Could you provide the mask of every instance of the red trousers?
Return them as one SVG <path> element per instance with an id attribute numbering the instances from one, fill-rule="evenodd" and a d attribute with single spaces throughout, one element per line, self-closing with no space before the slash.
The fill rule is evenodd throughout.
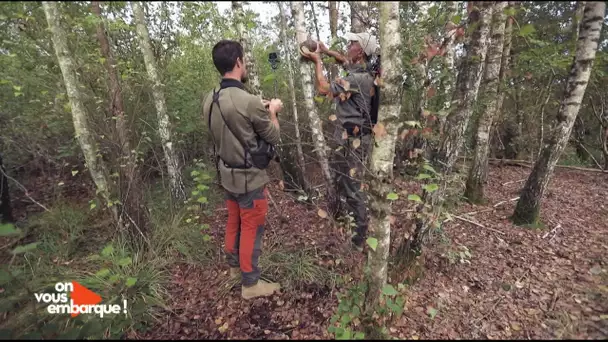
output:
<path id="1" fill-rule="evenodd" d="M 267 189 L 263 187 L 244 194 L 234 194 L 226 191 L 225 200 L 228 212 L 228 219 L 225 234 L 225 250 L 228 263 L 231 267 L 240 267 L 242 274 L 242 284 L 245 286 L 251 286 L 256 284 L 260 276 L 258 265 L 258 261 L 261 254 L 262 241 L 264 230 L 264 226 L 268 209 L 267 194 Z"/>

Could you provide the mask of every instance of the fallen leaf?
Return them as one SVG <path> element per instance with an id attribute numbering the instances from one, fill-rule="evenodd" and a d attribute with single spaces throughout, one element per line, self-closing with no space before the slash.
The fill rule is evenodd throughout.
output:
<path id="1" fill-rule="evenodd" d="M 335 121 L 337 120 L 337 116 L 334 114 L 333 114 L 329 116 L 329 120 L 331 121 Z"/>
<path id="2" fill-rule="evenodd" d="M 511 322 L 511 329 L 515 331 L 519 331 L 521 330 L 521 326 L 517 323 L 515 322 Z"/>
<path id="3" fill-rule="evenodd" d="M 429 87 L 427 90 L 427 97 L 429 98 L 433 97 L 436 93 L 436 91 L 434 87 Z"/>
<path id="4" fill-rule="evenodd" d="M 356 176 L 357 170 L 355 168 L 351 168 L 349 172 L 350 176 L 354 178 Z"/>
<path id="5" fill-rule="evenodd" d="M 419 336 L 415 335 L 414 334 L 411 338 L 413 339 L 411 340 L 419 340 Z"/>
<path id="6" fill-rule="evenodd" d="M 346 101 L 347 98 L 346 93 L 343 92 L 339 94 L 339 96 L 342 102 Z"/>
<path id="7" fill-rule="evenodd" d="M 383 137 L 387 135 L 387 132 L 383 123 L 377 123 L 374 127 L 373 131 L 375 136 L 379 138 Z"/>
<path id="8" fill-rule="evenodd" d="M 328 215 L 326 211 L 322 209 L 319 209 L 318 212 L 318 216 L 320 216 L 322 218 L 326 218 Z"/>
<path id="9" fill-rule="evenodd" d="M 353 132 L 355 135 L 359 133 L 359 131 L 360 131 L 358 126 L 355 126 L 353 130 Z"/>
<path id="10" fill-rule="evenodd" d="M 342 137 L 343 140 L 347 140 L 348 138 L 348 134 L 346 130 L 343 130 Z"/>
<path id="11" fill-rule="evenodd" d="M 352 144 L 355 149 L 357 149 L 361 144 L 361 143 L 360 139 L 356 138 L 358 139 L 353 140 Z"/>

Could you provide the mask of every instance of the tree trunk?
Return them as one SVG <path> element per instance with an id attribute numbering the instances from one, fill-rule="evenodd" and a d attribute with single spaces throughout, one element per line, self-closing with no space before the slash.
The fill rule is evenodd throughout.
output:
<path id="1" fill-rule="evenodd" d="M 350 2 L 351 10 L 351 32 L 358 33 L 364 32 L 366 29 L 366 20 L 369 20 L 368 11 L 368 1 L 357 1 L 355 2 Z"/>
<path id="2" fill-rule="evenodd" d="M 68 48 L 67 37 L 65 30 L 61 27 L 60 22 L 61 15 L 58 10 L 56 2 L 43 2 L 42 4 L 49 27 L 54 48 L 63 77 L 71 109 L 75 132 L 86 161 L 87 166 L 97 188 L 97 192 L 101 195 L 112 214 L 114 221 L 119 225 L 119 220 L 117 210 L 111 197 L 110 190 L 108 185 L 106 168 L 102 160 L 98 158 L 98 150 L 96 141 L 90 131 L 87 121 L 87 117 L 85 108 L 80 91 L 84 86 L 80 84 L 71 54 Z"/>
<path id="3" fill-rule="evenodd" d="M 310 192 L 309 184 L 306 180 L 305 162 L 300 133 L 297 107 L 297 103 L 291 59 L 289 51 L 289 43 L 286 32 L 287 28 L 284 9 L 282 2 L 277 2 L 280 12 L 280 22 L 281 26 L 280 29 L 281 38 L 283 42 L 285 50 L 285 57 L 288 70 L 288 79 L 292 106 L 293 122 L 295 133 L 295 141 L 297 153 L 298 168 L 296 176 L 297 178 L 297 182 L 300 187 L 305 193 L 309 194 Z"/>
<path id="4" fill-rule="evenodd" d="M 313 18 L 313 22 L 315 30 L 316 36 L 316 40 L 319 41 L 321 40 L 320 35 L 319 27 L 314 4 L 314 1 L 310 1 L 308 2 L 311 7 L 311 13 Z"/>
<path id="5" fill-rule="evenodd" d="M 465 197 L 473 203 L 483 203 L 484 194 L 484 185 L 487 179 L 488 168 L 489 140 L 494 119 L 497 114 L 500 96 L 499 90 L 501 61 L 502 57 L 504 39 L 505 21 L 506 20 L 504 11 L 507 4 L 506 2 L 499 1 L 494 4 L 493 10 L 494 16 L 491 31 L 491 45 L 488 51 L 485 69 L 484 80 L 485 84 L 484 99 L 488 102 L 482 105 L 482 111 L 478 122 L 473 159 L 471 167 L 469 171 L 465 192 Z"/>
<path id="6" fill-rule="evenodd" d="M 240 38 L 240 42 L 243 47 L 246 63 L 249 85 L 251 92 L 262 97 L 263 97 L 260 80 L 256 68 L 255 58 L 250 43 L 248 28 L 247 30 L 245 19 L 245 15 L 241 1 L 232 1 L 232 8 L 235 19 L 236 29 Z"/>
<path id="7" fill-rule="evenodd" d="M 453 165 L 464 142 L 464 134 L 473 110 L 473 105 L 476 100 L 482 76 L 482 72 L 486 56 L 489 27 L 492 11 L 493 2 L 473 2 L 473 7 L 469 16 L 469 27 L 476 24 L 476 29 L 465 45 L 466 56 L 462 62 L 462 69 L 459 73 L 450 113 L 446 119 L 447 127 L 442 138 L 438 161 L 442 162 L 444 170 L 449 170 Z"/>
<path id="8" fill-rule="evenodd" d="M 146 25 L 143 9 L 139 2 L 132 2 L 132 6 L 135 18 L 138 39 L 140 48 L 142 52 L 149 80 L 152 84 L 152 90 L 158 117 L 159 125 L 159 132 L 166 161 L 170 183 L 171 192 L 174 199 L 179 200 L 185 200 L 186 196 L 184 186 L 182 179 L 179 160 L 171 139 L 171 132 L 169 119 L 163 90 L 164 86 L 161 82 L 151 45 L 148 29 Z"/>
<path id="9" fill-rule="evenodd" d="M 333 207 L 337 202 L 336 191 L 333 185 L 333 181 L 329 166 L 326 143 L 321 122 L 313 99 L 314 93 L 314 87 L 311 72 L 310 64 L 301 60 L 300 67 L 300 74 L 301 86 L 303 90 L 305 108 L 310 122 L 315 149 L 321 168 L 322 173 L 326 183 L 328 202 Z M 296 40 L 299 45 L 307 39 L 307 37 L 304 14 L 304 3 L 299 1 L 297 2 L 291 2 L 291 9 L 295 24 L 296 32 Z M 336 208 L 331 208 L 332 211 Z"/>
<path id="10" fill-rule="evenodd" d="M 447 129 L 442 137 L 441 148 L 434 160 L 435 164 L 447 174 L 454 164 L 457 158 L 459 149 L 463 146 L 465 129 L 470 118 L 481 80 L 483 65 L 487 48 L 487 41 L 493 2 L 474 2 L 469 17 L 469 26 L 475 25 L 475 30 L 470 38 L 469 36 L 465 45 L 466 56 L 462 60 L 462 69 L 459 73 L 452 103 L 453 107 L 447 119 Z M 440 212 L 446 186 L 447 178 L 443 177 L 438 186 L 439 190 L 430 193 L 423 189 L 422 199 L 423 203 L 419 204 L 417 209 L 418 215 L 414 232 L 399 248 L 399 257 L 409 258 L 420 251 L 428 234 L 431 224 L 436 224 Z M 430 208 L 430 212 L 425 212 L 426 208 Z"/>
<path id="11" fill-rule="evenodd" d="M 14 223 L 15 221 L 12 213 L 12 209 L 10 199 L 9 187 L 8 182 L 8 177 L 6 177 L 6 171 L 4 167 L 2 156 L 0 154 L 0 223 Z"/>
<path id="12" fill-rule="evenodd" d="M 504 41 L 502 55 L 499 78 L 498 93 L 499 98 L 497 106 L 497 111 L 495 120 L 499 121 L 503 114 L 503 106 L 505 95 L 504 89 L 506 84 L 508 84 L 511 59 L 510 51 L 511 49 L 512 34 L 512 30 L 513 18 L 510 16 L 507 17 L 504 35 Z M 513 2 L 508 2 L 507 8 L 511 8 L 513 6 Z M 500 133 L 496 130 L 497 137 L 500 139 Z M 510 121 L 512 120 L 507 120 L 507 125 Z"/>
<path id="13" fill-rule="evenodd" d="M 445 65 L 448 71 L 448 76 L 443 79 L 442 82 L 446 99 L 444 103 L 443 110 L 448 111 L 450 107 L 451 103 L 452 89 L 455 78 L 456 80 L 455 73 L 455 43 L 454 45 L 457 26 L 450 20 L 457 14 L 458 6 L 458 2 L 454 1 L 448 2 L 448 10 L 447 14 L 448 22 L 445 26 L 445 30 L 443 39 L 446 53 L 445 56 Z"/>
<path id="14" fill-rule="evenodd" d="M 373 313 L 380 299 L 382 287 L 386 284 L 390 243 L 390 226 L 391 204 L 387 197 L 391 190 L 391 185 L 393 177 L 393 165 L 397 137 L 400 124 L 399 118 L 401 107 L 400 89 L 402 82 L 403 67 L 400 50 L 401 42 L 399 12 L 399 2 L 384 2 L 380 3 L 381 56 L 387 56 L 382 60 L 383 66 L 383 79 L 382 100 L 374 136 L 375 143 L 371 154 L 370 165 L 371 170 L 370 193 L 371 197 L 370 206 L 370 237 L 378 241 L 376 250 L 370 250 L 368 256 L 369 272 L 367 276 L 369 285 L 366 300 L 365 310 L 369 313 Z"/>
<path id="15" fill-rule="evenodd" d="M 524 224 L 535 224 L 539 221 L 541 200 L 545 192 L 551 176 L 559 158 L 568 141 L 584 95 L 591 72 L 598 45 L 599 37 L 605 14 L 606 2 L 586 2 L 576 48 L 576 55 L 569 74 L 566 90 L 555 121 L 551 130 L 550 138 L 539 157 L 524 187 L 512 217 L 514 223 L 519 225 Z"/>
<path id="16" fill-rule="evenodd" d="M 338 13 L 339 15 L 338 6 L 338 2 L 334 1 L 329 1 L 329 20 L 331 40 L 330 45 L 336 43 L 338 39 L 337 33 L 338 21 Z M 339 71 L 337 63 L 333 63 L 330 67 L 330 80 L 334 80 L 335 78 L 339 76 Z"/>
<path id="17" fill-rule="evenodd" d="M 110 103 L 111 112 L 115 120 L 115 126 L 118 137 L 119 153 L 122 159 L 117 162 L 118 165 L 126 164 L 125 168 L 119 172 L 119 189 L 121 201 L 125 210 L 121 210 L 121 216 L 120 220 L 124 222 L 123 215 L 127 216 L 127 226 L 135 225 L 137 230 L 147 233 L 148 229 L 148 220 L 141 176 L 136 164 L 136 154 L 131 152 L 129 137 L 130 135 L 125 118 L 124 108 L 122 96 L 122 92 L 117 69 L 117 64 L 112 53 L 104 25 L 99 1 L 92 1 L 92 11 L 99 18 L 99 23 L 97 29 L 97 38 L 99 42 L 102 56 L 105 60 L 104 65 L 107 71 L 110 83 L 109 85 Z M 131 237 L 135 237 L 140 236 L 136 230 L 131 232 Z"/>

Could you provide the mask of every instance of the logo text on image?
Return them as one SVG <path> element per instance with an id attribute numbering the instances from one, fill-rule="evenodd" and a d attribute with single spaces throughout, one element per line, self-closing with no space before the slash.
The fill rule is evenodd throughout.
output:
<path id="1" fill-rule="evenodd" d="M 35 297 L 38 303 L 48 303 L 47 310 L 50 314 L 71 314 L 72 318 L 80 314 L 95 314 L 102 318 L 108 314 L 112 314 L 127 313 L 127 301 L 123 300 L 124 308 L 117 304 L 99 304 L 102 300 L 100 296 L 77 282 L 74 281 L 70 282 L 59 282 L 55 284 L 55 290 L 58 293 L 35 293 Z"/>

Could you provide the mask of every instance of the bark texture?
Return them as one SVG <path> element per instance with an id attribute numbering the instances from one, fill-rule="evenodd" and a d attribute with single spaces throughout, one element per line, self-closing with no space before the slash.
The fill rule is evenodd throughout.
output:
<path id="1" fill-rule="evenodd" d="M 42 4 L 51 34 L 53 45 L 63 77 L 71 109 L 76 136 L 85 158 L 87 166 L 96 186 L 98 192 L 104 200 L 104 204 L 109 207 L 114 219 L 117 224 L 119 223 L 117 210 L 113 203 L 107 179 L 107 175 L 106 168 L 102 160 L 98 158 L 98 151 L 97 144 L 90 130 L 87 120 L 87 116 L 80 89 L 83 87 L 78 79 L 72 56 L 68 48 L 66 31 L 61 27 L 60 20 L 60 15 L 56 2 L 43 2 Z"/>
<path id="2" fill-rule="evenodd" d="M 453 165 L 464 142 L 464 134 L 473 110 L 473 105 L 476 100 L 482 76 L 483 67 L 485 62 L 492 10 L 493 2 L 473 2 L 473 7 L 469 15 L 469 26 L 475 25 L 476 27 L 473 33 L 467 40 L 465 47 L 466 54 L 462 62 L 462 68 L 458 75 L 456 87 L 451 106 L 451 110 L 446 121 L 447 126 L 442 139 L 438 159 L 443 165 L 444 169 L 449 170 Z"/>
<path id="3" fill-rule="evenodd" d="M 171 193 L 174 199 L 179 200 L 185 200 L 186 196 L 182 179 L 179 160 L 172 142 L 170 124 L 165 99 L 164 92 L 157 66 L 152 49 L 148 29 L 146 25 L 145 18 L 142 6 L 139 2 L 132 2 L 132 6 L 135 18 L 138 40 L 140 48 L 142 52 L 149 80 L 152 84 L 152 90 L 156 108 L 159 125 L 159 133 L 163 148 L 168 171 Z"/>
<path id="4" fill-rule="evenodd" d="M 130 143 L 130 133 L 127 126 L 124 110 L 121 85 L 120 84 L 116 61 L 112 52 L 101 13 L 100 3 L 96 1 L 92 1 L 92 11 L 98 17 L 99 21 L 97 28 L 97 38 L 100 44 L 101 54 L 104 59 L 104 66 L 107 72 L 109 81 L 110 107 L 110 112 L 113 116 L 115 120 L 115 127 L 118 139 L 118 145 L 120 159 L 117 164 L 126 166 L 119 169 L 119 195 L 123 206 L 121 206 L 120 219 L 127 226 L 135 225 L 135 229 L 141 232 L 147 232 L 148 228 L 148 222 L 147 211 L 144 205 L 145 201 L 141 176 L 136 164 L 136 154 L 131 152 Z M 139 236 L 139 232 L 133 231 L 132 237 Z"/>
<path id="5" fill-rule="evenodd" d="M 315 150 L 326 184 L 327 189 L 328 203 L 334 203 L 336 199 L 336 192 L 333 183 L 328 161 L 327 146 L 323 132 L 322 124 L 320 119 L 313 99 L 314 93 L 314 88 L 310 64 L 305 61 L 301 61 L 299 78 L 300 78 L 304 96 L 304 105 L 308 114 L 309 121 L 311 128 Z M 307 40 L 307 35 L 304 12 L 304 3 L 299 2 L 291 2 L 291 9 L 295 24 L 297 45 Z"/>
<path id="6" fill-rule="evenodd" d="M 569 139 L 573 126 L 578 114 L 591 72 L 598 45 L 601 29 L 605 15 L 606 2 L 586 2 L 584 9 L 576 49 L 576 54 L 569 74 L 565 92 L 556 119 L 551 128 L 550 136 L 539 157 L 522 191 L 514 212 L 512 218 L 515 224 L 537 224 L 540 214 L 541 201 L 558 160 Z"/>
<path id="7" fill-rule="evenodd" d="M 475 147 L 472 164 L 469 170 L 468 179 L 466 184 L 465 195 L 470 202 L 477 203 L 483 202 L 484 185 L 487 179 L 488 167 L 488 157 L 490 145 L 490 135 L 493 123 L 499 109 L 500 96 L 499 92 L 500 72 L 503 49 L 505 24 L 506 17 L 504 11 L 508 3 L 500 1 L 495 3 L 493 10 L 494 15 L 493 18 L 491 32 L 491 44 L 488 51 L 484 75 L 485 90 L 484 93 L 484 103 L 482 106 L 482 112 L 478 122 L 475 140 Z"/>
<path id="8" fill-rule="evenodd" d="M 338 18 L 339 11 L 338 10 L 338 2 L 334 1 L 329 1 L 329 19 L 331 44 L 335 43 L 338 38 L 337 34 Z M 339 71 L 338 67 L 336 63 L 332 63 L 329 70 L 330 74 L 330 79 L 332 80 L 339 76 Z"/>
<path id="9" fill-rule="evenodd" d="M 379 112 L 378 123 L 374 130 L 374 142 L 370 163 L 371 172 L 370 191 L 371 198 L 370 205 L 371 218 L 370 227 L 370 236 L 378 241 L 376 251 L 370 250 L 368 256 L 368 293 L 366 297 L 366 312 L 373 312 L 380 298 L 381 291 L 387 280 L 387 273 L 390 244 L 390 224 L 391 204 L 387 197 L 391 190 L 391 185 L 393 177 L 393 166 L 396 143 L 400 124 L 399 116 L 401 108 L 401 86 L 403 79 L 403 68 L 400 50 L 401 44 L 399 12 L 399 2 L 382 2 L 380 5 L 381 55 L 390 57 L 382 59 L 383 67 L 382 80 L 383 78 L 382 98 Z"/>
<path id="10" fill-rule="evenodd" d="M 305 178 L 305 161 L 302 147 L 298 116 L 294 79 L 289 46 L 289 41 L 286 34 L 287 28 L 285 13 L 283 5 L 280 1 L 278 4 L 280 12 L 281 36 L 285 50 L 285 59 L 288 69 L 288 81 L 292 106 L 293 123 L 295 132 L 295 140 L 297 155 L 298 168 L 296 177 L 298 177 L 298 182 L 304 192 L 308 193 L 310 190 Z"/>
<path id="11" fill-rule="evenodd" d="M 0 154 L 0 223 L 11 223 L 15 222 L 12 212 L 12 205 L 11 207 L 9 188 L 8 181 L 8 177 L 6 177 L 6 170 L 3 163 L 2 157 Z"/>
<path id="12" fill-rule="evenodd" d="M 247 70 L 249 87 L 251 92 L 263 98 L 259 76 L 256 70 L 256 65 L 254 56 L 250 42 L 249 33 L 246 26 L 245 14 L 242 2 L 238 1 L 232 1 L 232 9 L 235 16 L 236 29 L 239 37 L 239 40 L 244 50 L 245 60 Z"/>
<path id="13" fill-rule="evenodd" d="M 369 20 L 368 13 L 368 7 L 369 5 L 367 1 L 357 1 L 355 2 L 350 2 L 351 10 L 351 32 L 358 33 L 366 31 L 366 20 Z"/>

